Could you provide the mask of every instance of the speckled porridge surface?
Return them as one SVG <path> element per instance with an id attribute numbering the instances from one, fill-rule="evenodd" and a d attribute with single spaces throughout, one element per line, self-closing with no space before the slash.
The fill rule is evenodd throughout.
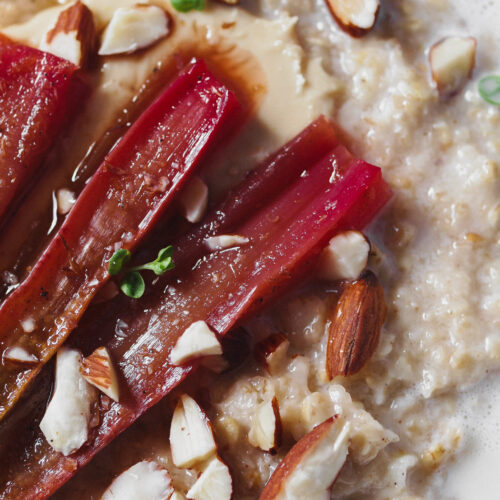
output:
<path id="1" fill-rule="evenodd" d="M 332 307 L 338 292 L 336 284 L 315 282 L 291 294 L 246 325 L 253 343 L 278 330 L 286 334 L 291 344 L 282 363 L 269 374 L 250 355 L 241 368 L 219 376 L 202 369 L 127 431 L 62 489 L 56 498 L 97 498 L 115 475 L 141 458 L 154 458 L 168 467 L 178 488 L 184 490 L 196 479 L 194 473 L 174 469 L 169 454 L 168 429 L 174 397 L 181 391 L 189 391 L 206 407 L 213 422 L 220 453 L 230 466 L 236 487 L 234 499 L 255 498 L 290 446 L 316 425 L 337 412 L 350 420 L 353 429 L 348 461 L 333 488 L 333 498 L 366 499 L 445 498 L 442 482 L 448 467 L 463 452 L 465 431 L 456 411 L 457 394 L 500 367 L 500 248 L 499 244 L 500 202 L 499 166 L 500 158 L 500 108 L 487 104 L 476 91 L 479 78 L 499 70 L 492 48 L 500 43 L 487 33 L 471 33 L 462 11 L 455 9 L 452 0 L 385 0 L 374 31 L 357 40 L 338 29 L 320 0 L 261 0 L 233 8 L 211 5 L 205 12 L 179 15 L 181 29 L 188 30 L 191 23 L 211 26 L 211 37 L 217 36 L 221 23 L 229 18 L 236 23 L 225 35 L 243 46 L 260 60 L 268 81 L 269 94 L 256 117 L 209 180 L 214 191 L 223 190 L 259 160 L 285 142 L 321 112 L 331 116 L 345 133 L 353 153 L 380 167 L 394 192 L 393 200 L 367 232 L 374 248 L 369 262 L 384 288 L 389 312 L 376 353 L 366 367 L 355 376 L 328 381 L 325 372 L 325 348 Z M 429 77 L 428 48 L 446 34 L 471 35 L 478 37 L 477 62 L 473 77 L 455 97 L 441 100 Z M 129 98 L 156 57 L 169 53 L 165 43 L 132 67 L 111 62 L 104 68 L 101 95 L 110 100 L 109 109 L 85 111 L 110 116 Z M 249 444 L 248 434 L 257 406 L 276 395 L 284 427 L 284 443 L 275 456 L 261 451 Z M 9 33 L 25 39 L 35 38 L 36 12 L 56 3 L 47 1 L 5 0 L 0 5 L 1 18 Z M 97 6 L 98 0 L 85 2 Z"/>

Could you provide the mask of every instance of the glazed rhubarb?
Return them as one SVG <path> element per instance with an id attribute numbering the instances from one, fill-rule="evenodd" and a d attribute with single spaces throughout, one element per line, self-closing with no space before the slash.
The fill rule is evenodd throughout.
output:
<path id="1" fill-rule="evenodd" d="M 238 221 L 222 209 L 232 206 L 232 196 L 206 217 L 206 221 L 218 219 L 216 234 L 230 230 L 249 239 L 247 244 L 221 251 L 209 252 L 203 242 L 212 229 L 206 222 L 172 242 L 177 256 L 175 271 L 149 284 L 143 299 L 133 301 L 121 295 L 89 312 L 69 341 L 88 354 L 99 345 L 107 346 L 121 375 L 122 395 L 119 403 L 101 398 L 98 424 L 91 432 L 90 440 L 78 451 L 67 457 L 55 452 L 45 440 L 38 427 L 49 392 L 51 371 L 44 370 L 31 397 L 21 403 L 6 420 L 0 433 L 1 451 L 0 481 L 4 498 L 14 498 L 21 493 L 31 498 L 46 498 L 114 438 L 175 387 L 196 367 L 196 363 L 178 367 L 170 363 L 169 354 L 179 337 L 189 325 L 203 319 L 223 337 L 250 314 L 304 275 L 314 264 L 315 258 L 334 233 L 349 228 L 360 229 L 368 223 L 392 196 L 378 168 L 355 159 L 333 139 L 331 150 L 313 163 L 303 163 L 282 186 L 277 186 L 267 202 L 256 193 L 268 193 L 265 185 L 251 190 L 248 178 L 235 193 L 250 192 L 240 200 Z M 292 161 L 297 152 L 291 147 L 281 159 Z M 198 250 L 186 258 L 188 248 L 196 240 Z M 273 171 L 271 163 L 262 167 L 258 172 Z"/>
<path id="2" fill-rule="evenodd" d="M 78 67 L 63 59 L 27 46 L 14 43 L 0 35 L 0 133 L 2 139 L 0 145 L 0 224 L 3 222 L 9 211 L 22 195 L 26 188 L 41 172 L 45 156 L 58 137 L 64 124 L 71 120 L 89 91 L 77 73 Z"/>
<path id="3" fill-rule="evenodd" d="M 107 156 L 82 193 L 62 226 L 26 280 L 6 300 L 0 308 L 0 346 L 3 356 L 0 372 L 0 416 L 4 415 L 17 400 L 26 386 L 69 335 L 97 291 L 108 279 L 107 263 L 117 248 L 134 249 L 167 208 L 207 151 L 237 115 L 239 106 L 233 94 L 209 72 L 202 60 L 193 64 L 169 86 L 142 115 Z M 5 350 L 14 347 L 23 347 L 36 361 L 28 364 L 10 362 L 5 356 Z"/>

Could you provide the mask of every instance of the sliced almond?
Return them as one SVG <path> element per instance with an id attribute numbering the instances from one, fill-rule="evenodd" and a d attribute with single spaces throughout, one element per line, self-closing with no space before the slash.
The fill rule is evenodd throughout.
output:
<path id="1" fill-rule="evenodd" d="M 332 15 L 340 28 L 350 34 L 351 36 L 358 37 L 362 36 L 372 29 L 376 21 L 380 7 L 380 0 L 325 0 L 326 3 Z"/>
<path id="2" fill-rule="evenodd" d="M 190 467 L 207 459 L 216 452 L 216 446 L 210 422 L 207 416 L 195 401 L 189 396 L 185 394 L 180 397 L 174 412 L 170 429 L 170 442 L 173 462 L 177 467 L 184 468 Z"/>
<path id="3" fill-rule="evenodd" d="M 326 280 L 357 279 L 365 268 L 366 268 L 370 251 L 370 244 L 365 236 L 360 231 L 346 231 L 337 235 L 331 239 L 320 255 L 318 270 L 318 276 L 322 279 Z"/>
<path id="4" fill-rule="evenodd" d="M 60 13 L 54 26 L 43 39 L 41 44 L 40 49 L 67 60 L 78 66 L 84 67 L 89 63 L 96 50 L 97 42 L 96 30 L 93 15 L 91 11 L 86 5 L 79 1 L 77 2 Z"/>
<path id="5" fill-rule="evenodd" d="M 278 399 L 274 396 L 273 399 L 262 403 L 258 408 L 252 420 L 252 424 L 248 436 L 250 444 L 264 451 L 275 454 L 281 444 L 282 432 L 282 427 L 279 409 Z"/>
<path id="6" fill-rule="evenodd" d="M 139 50 L 150 46 L 169 34 L 171 22 L 169 14 L 163 9 L 154 5 L 138 5 L 140 4 L 129 7 L 120 7 L 114 11 L 112 18 L 105 30 L 102 39 L 101 45 L 98 53 L 102 56 L 121 54 L 130 54 Z"/>
<path id="7" fill-rule="evenodd" d="M 219 355 L 222 354 L 222 347 L 216 335 L 204 321 L 197 321 L 190 325 L 178 339 L 170 354 L 170 360 L 174 365 L 179 366 L 199 357 Z"/>
<path id="8" fill-rule="evenodd" d="M 231 500 L 233 491 L 231 475 L 228 466 L 218 457 L 214 457 L 209 463 L 200 476 L 187 493 L 187 498 L 194 500 Z"/>
<path id="9" fill-rule="evenodd" d="M 104 493 L 101 500 L 136 500 L 140 499 L 155 500 L 162 500 L 171 499 L 174 492 L 171 479 L 166 469 L 151 461 L 146 460 L 137 463 L 119 475 L 114 480 Z"/>
<path id="10" fill-rule="evenodd" d="M 273 500 L 278 499 L 295 500 L 329 498 L 328 491 L 333 484 L 344 464 L 347 456 L 349 437 L 349 424 L 336 417 L 332 417 L 313 429 L 295 444 L 275 470 L 265 487 L 260 496 L 260 500 Z"/>
<path id="11" fill-rule="evenodd" d="M 189 222 L 194 223 L 199 222 L 202 218 L 208 203 L 208 188 L 204 181 L 199 176 L 194 176 L 192 179 L 182 191 L 179 196 L 179 200 L 185 217 Z"/>
<path id="12" fill-rule="evenodd" d="M 87 440 L 92 414 L 92 409 L 97 397 L 97 391 L 81 376 L 80 369 L 82 356 L 78 350 L 61 347 L 57 354 L 55 383 L 52 398 L 47 407 L 43 418 L 40 423 L 40 428 L 45 437 L 52 448 L 66 456 L 79 449 Z"/>
<path id="13" fill-rule="evenodd" d="M 387 310 L 385 301 L 384 292 L 376 277 L 371 271 L 366 271 L 360 279 L 345 286 L 334 310 L 330 327 L 327 348 L 326 364 L 327 374 L 330 380 L 337 375 L 348 376 L 359 372 L 368 361 L 377 347 L 382 326 L 386 318 Z"/>
<path id="14" fill-rule="evenodd" d="M 264 339 L 255 345 L 254 352 L 256 358 L 267 370 L 271 374 L 275 374 L 279 372 L 285 360 L 290 343 L 283 333 L 274 333 Z"/>
<path id="15" fill-rule="evenodd" d="M 24 347 L 18 346 L 12 346 L 7 348 L 6 348 L 3 354 L 3 360 L 15 363 L 30 365 L 37 364 L 39 361 L 38 357 L 31 353 L 27 351 Z"/>
<path id="16" fill-rule="evenodd" d="M 90 383 L 113 400 L 118 402 L 119 398 L 119 387 L 118 378 L 108 351 L 105 347 L 99 347 L 89 356 L 83 360 L 82 367 L 82 376 Z"/>
<path id="17" fill-rule="evenodd" d="M 204 240 L 205 244 L 209 250 L 213 251 L 225 249 L 244 245 L 249 243 L 249 239 L 245 236 L 234 234 L 228 234 L 226 235 L 221 235 L 209 237 Z"/>
<path id="18" fill-rule="evenodd" d="M 432 78 L 436 84 L 438 91 L 441 96 L 448 97 L 457 93 L 471 76 L 475 65 L 475 57 L 477 41 L 472 37 L 464 37 L 455 36 L 442 39 L 431 47 L 429 54 L 429 60 Z"/>

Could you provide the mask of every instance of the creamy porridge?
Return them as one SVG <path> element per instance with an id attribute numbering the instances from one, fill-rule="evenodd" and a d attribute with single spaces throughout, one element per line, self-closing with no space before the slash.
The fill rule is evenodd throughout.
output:
<path id="1" fill-rule="evenodd" d="M 219 376 L 203 367 L 111 444 L 57 493 L 54 498 L 98 498 L 116 475 L 139 460 L 152 459 L 167 467 L 177 489 L 186 492 L 196 479 L 196 472 L 177 469 L 170 458 L 168 431 L 174 400 L 181 392 L 188 392 L 204 403 L 214 427 L 220 455 L 231 467 L 236 499 L 255 498 L 291 446 L 322 421 L 337 413 L 350 423 L 349 457 L 333 488 L 332 497 L 349 499 L 474 498 L 469 481 L 478 480 L 488 484 L 480 498 L 496 499 L 495 470 L 477 478 L 470 471 L 480 470 L 482 461 L 499 460 L 498 427 L 493 423 L 499 407 L 487 405 L 498 384 L 495 372 L 500 365 L 499 319 L 500 313 L 498 228 L 500 213 L 498 168 L 500 160 L 500 107 L 486 103 L 476 90 L 480 77 L 500 72 L 493 48 L 500 44 L 493 20 L 499 16 L 495 2 L 479 2 L 469 20 L 469 3 L 440 0 L 384 1 L 375 29 L 363 38 L 353 38 L 339 29 L 320 0 L 261 0 L 233 8 L 212 3 L 203 12 L 173 13 L 175 28 L 171 36 L 134 59 L 109 58 L 93 78 L 100 82 L 79 122 L 80 137 L 71 137 L 60 162 L 75 165 L 84 150 L 103 133 L 157 64 L 188 40 L 215 46 L 230 44 L 246 65 L 254 65 L 260 103 L 255 115 L 209 170 L 210 193 L 222 193 L 253 166 L 300 131 L 321 113 L 333 118 L 346 135 L 349 148 L 359 157 L 380 166 L 395 196 L 367 233 L 373 245 L 369 265 L 379 278 L 386 295 L 388 315 L 377 350 L 367 366 L 356 375 L 327 380 L 324 358 L 332 310 L 341 288 L 318 281 L 296 290 L 245 325 L 253 346 L 275 331 L 284 332 L 290 344 L 270 371 L 249 355 L 242 367 Z M 440 98 L 429 76 L 428 51 L 435 42 L 447 35 L 476 36 L 477 56 L 473 75 L 462 90 L 449 99 Z M 63 6 L 51 1 L 5 0 L 0 4 L 3 32 L 13 39 L 36 46 Z M 283 429 L 283 444 L 275 455 L 258 450 L 249 440 L 257 409 L 274 397 L 278 400 Z M 103 27 L 117 7 L 136 3 L 129 0 L 86 1 Z M 26 242 L 9 227 L 3 246 L 17 252 Z M 491 429 L 480 434 L 475 409 Z M 67 170 L 59 169 L 60 186 L 68 182 Z M 486 435 L 497 436 L 485 453 Z M 39 201 L 40 210 L 51 210 L 45 202 Z M 459 475 L 468 480 L 457 489 Z M 0 256 L 10 269 L 13 263 Z"/>

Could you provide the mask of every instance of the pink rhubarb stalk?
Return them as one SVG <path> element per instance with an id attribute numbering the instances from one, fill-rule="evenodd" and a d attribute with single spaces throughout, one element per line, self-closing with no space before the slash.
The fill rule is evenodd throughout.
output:
<path id="1" fill-rule="evenodd" d="M 269 203 L 256 195 L 241 199 L 239 224 L 230 214 L 220 211 L 233 203 L 229 199 L 207 216 L 206 221 L 214 220 L 218 212 L 218 232 L 232 227 L 235 232 L 247 237 L 249 242 L 239 247 L 210 253 L 203 244 L 203 238 L 212 231 L 204 222 L 192 231 L 193 238 L 182 236 L 173 243 L 178 266 L 174 272 L 149 285 L 143 299 L 133 301 L 122 295 L 93 310 L 92 318 L 88 315 L 74 333 L 72 343 L 89 353 L 99 345 L 107 345 L 120 373 L 123 397 L 117 404 L 102 397 L 99 409 L 99 422 L 85 446 L 67 458 L 51 449 L 38 428 L 48 394 L 51 374 L 46 369 L 38 383 L 40 389 L 10 416 L 0 436 L 6 442 L 0 454 L 0 475 L 4 498 L 14 498 L 21 492 L 29 498 L 45 498 L 53 492 L 114 438 L 175 387 L 196 367 L 196 363 L 180 367 L 171 365 L 168 355 L 181 334 L 193 321 L 206 320 L 222 337 L 235 328 L 247 315 L 266 304 L 268 300 L 284 290 L 314 264 L 315 258 L 332 235 L 343 229 L 362 229 L 389 200 L 391 193 L 378 168 L 353 158 L 343 146 L 334 146 L 332 150 L 313 164 L 303 164 L 277 192 L 269 193 Z M 184 254 L 196 238 L 198 250 L 187 259 Z M 293 162 L 295 151 L 292 147 L 281 160 Z M 234 192 L 244 193 L 249 186 L 248 181 Z M 259 199 L 260 209 L 255 209 L 255 199 Z M 12 435 L 17 436 L 15 450 L 13 446 Z M 263 166 L 258 172 L 264 172 L 266 168 L 271 164 Z"/>
<path id="2" fill-rule="evenodd" d="M 88 92 L 87 88 L 77 73 L 78 67 L 65 60 L 30 47 L 15 43 L 0 35 L 0 224 L 2 224 L 25 192 L 41 172 L 45 158 L 50 148 L 56 141 L 63 127 L 77 112 Z"/>
<path id="3" fill-rule="evenodd" d="M 12 346 L 20 346 L 38 358 L 39 362 L 27 367 L 4 359 L 0 367 L 0 417 L 4 416 L 18 399 L 28 384 L 63 343 L 74 328 L 95 294 L 108 279 L 107 262 L 118 248 L 134 249 L 165 211 L 207 151 L 238 113 L 239 105 L 234 95 L 207 70 L 204 62 L 198 61 L 193 64 L 167 88 L 153 104 L 147 109 L 108 155 L 79 197 L 64 223 L 26 280 L 0 305 L 0 353 Z"/>

